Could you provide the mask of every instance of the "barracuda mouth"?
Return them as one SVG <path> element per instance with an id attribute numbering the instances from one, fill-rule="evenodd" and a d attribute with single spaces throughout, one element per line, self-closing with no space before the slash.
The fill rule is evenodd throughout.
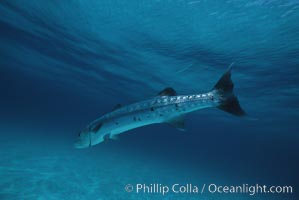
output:
<path id="1" fill-rule="evenodd" d="M 75 142 L 74 144 L 74 148 L 78 149 L 87 148 L 85 147 L 80 143 L 82 142 Z"/>
<path id="2" fill-rule="evenodd" d="M 91 146 L 90 141 L 87 143 L 83 143 L 79 138 L 74 144 L 74 148 L 79 149 L 87 148 Z"/>

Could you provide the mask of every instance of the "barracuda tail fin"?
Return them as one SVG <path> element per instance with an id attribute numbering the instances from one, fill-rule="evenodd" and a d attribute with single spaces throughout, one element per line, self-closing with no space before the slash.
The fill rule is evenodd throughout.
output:
<path id="1" fill-rule="evenodd" d="M 231 79 L 231 68 L 233 64 L 234 63 L 232 63 L 216 84 L 213 89 L 219 96 L 220 103 L 217 107 L 222 110 L 237 116 L 246 116 L 246 112 L 242 109 L 236 96 L 234 95 L 233 90 L 234 85 Z"/>

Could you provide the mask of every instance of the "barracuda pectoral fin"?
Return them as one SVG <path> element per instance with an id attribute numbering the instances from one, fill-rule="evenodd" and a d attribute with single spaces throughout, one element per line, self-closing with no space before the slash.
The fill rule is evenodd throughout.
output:
<path id="1" fill-rule="evenodd" d="M 113 140 L 115 140 L 119 139 L 119 136 L 118 135 L 114 135 L 110 134 L 109 138 Z"/>
<path id="2" fill-rule="evenodd" d="M 108 134 L 107 134 L 103 137 L 104 141 L 106 141 L 110 139 L 115 140 L 117 140 L 119 138 L 118 135 L 114 135 L 110 133 Z"/>
<path id="3" fill-rule="evenodd" d="M 107 134 L 103 136 L 103 140 L 106 141 L 110 139 L 110 134 Z"/>
<path id="4" fill-rule="evenodd" d="M 167 121 L 168 124 L 177 129 L 181 131 L 186 131 L 185 126 L 185 120 L 184 116 L 178 116 L 180 117 L 176 117 L 171 119 Z"/>
<path id="5" fill-rule="evenodd" d="M 158 93 L 158 96 L 176 96 L 177 94 L 177 93 L 173 88 L 169 87 L 168 87 L 164 89 Z"/>

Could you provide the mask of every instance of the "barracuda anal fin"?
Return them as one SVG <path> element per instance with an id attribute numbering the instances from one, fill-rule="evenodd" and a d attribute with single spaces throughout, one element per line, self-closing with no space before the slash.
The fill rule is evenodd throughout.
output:
<path id="1" fill-rule="evenodd" d="M 184 116 L 178 116 L 180 117 L 176 117 L 171 119 L 167 121 L 168 124 L 177 129 L 181 131 L 186 131 L 185 124 L 185 120 Z"/>

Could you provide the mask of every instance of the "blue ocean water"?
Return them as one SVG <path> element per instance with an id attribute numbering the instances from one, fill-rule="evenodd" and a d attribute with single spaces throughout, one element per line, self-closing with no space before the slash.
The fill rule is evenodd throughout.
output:
<path id="1" fill-rule="evenodd" d="M 295 0 L 276 1 L 266 0 L 245 1 L 225 0 L 221 1 L 199 0 L 143 0 L 133 1 L 111 0 L 68 1 L 2 0 L 0 6 L 0 199 L 155 199 L 294 199 L 298 198 L 299 138 L 299 76 L 299 2 Z M 123 134 L 115 141 L 110 140 L 91 148 L 79 150 L 72 147 L 78 132 L 94 119 L 110 111 L 118 102 L 124 105 L 153 97 L 163 88 L 171 86 L 180 94 L 208 92 L 231 63 L 234 63 L 232 77 L 235 84 L 235 92 L 242 106 L 253 120 L 241 119 L 214 108 L 204 109 L 186 116 L 187 131 L 183 133 L 165 124 L 153 125 L 132 130 Z M 170 193 L 166 194 L 143 192 L 125 192 L 126 184 L 158 184 L 170 186 L 175 183 L 198 185 L 200 191 L 203 184 L 231 185 L 254 184 L 281 186 L 293 186 L 293 194 L 231 194 L 209 193 L 206 189 L 203 194 L 181 193 Z"/>

